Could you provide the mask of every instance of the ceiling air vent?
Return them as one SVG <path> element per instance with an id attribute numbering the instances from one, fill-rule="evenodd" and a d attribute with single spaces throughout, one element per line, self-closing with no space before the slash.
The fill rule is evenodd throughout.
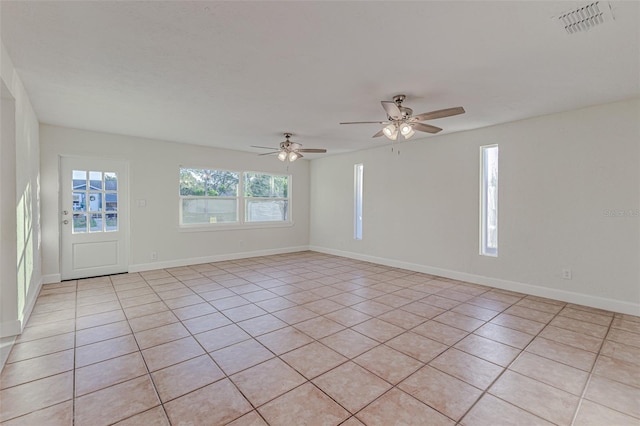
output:
<path id="1" fill-rule="evenodd" d="M 568 34 L 573 34 L 579 32 L 587 31 L 592 28 L 608 21 L 613 20 L 613 17 L 610 6 L 607 2 L 596 1 L 577 9 L 565 12 L 557 18 Z"/>

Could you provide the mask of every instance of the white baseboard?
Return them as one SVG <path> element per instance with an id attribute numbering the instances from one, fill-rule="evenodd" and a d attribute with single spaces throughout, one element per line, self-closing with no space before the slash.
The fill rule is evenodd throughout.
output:
<path id="1" fill-rule="evenodd" d="M 317 246 L 310 246 L 309 250 L 325 253 L 388 266 L 395 267 L 428 274 L 497 288 L 552 299 L 631 315 L 640 316 L 640 304 L 596 296 L 540 286 L 478 275 L 396 260 L 366 255 Z"/>
<path id="2" fill-rule="evenodd" d="M 61 281 L 61 274 L 50 274 L 46 275 L 42 275 L 42 282 L 43 284 L 60 283 Z"/>
<path id="3" fill-rule="evenodd" d="M 186 266 L 199 264 L 256 257 L 305 251 L 309 250 L 309 246 L 299 246 L 295 247 L 291 247 L 242 252 L 233 253 L 193 258 L 178 259 L 141 264 L 135 264 L 129 265 L 128 272 L 140 272 L 159 269 Z"/>

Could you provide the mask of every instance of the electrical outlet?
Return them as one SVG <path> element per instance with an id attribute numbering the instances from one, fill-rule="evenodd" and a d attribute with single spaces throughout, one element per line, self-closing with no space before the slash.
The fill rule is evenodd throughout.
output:
<path id="1" fill-rule="evenodd" d="M 153 251 L 150 255 L 150 259 L 153 261 L 157 261 L 158 259 L 158 257 L 157 252 Z"/>
<path id="2" fill-rule="evenodd" d="M 572 272 L 570 268 L 566 268 L 562 269 L 562 278 L 566 280 L 571 280 L 572 278 Z"/>

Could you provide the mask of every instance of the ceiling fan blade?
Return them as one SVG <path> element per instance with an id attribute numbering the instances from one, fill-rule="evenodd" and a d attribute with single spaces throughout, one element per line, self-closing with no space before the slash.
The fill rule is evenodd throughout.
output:
<path id="1" fill-rule="evenodd" d="M 384 121 L 360 121 L 358 122 L 342 122 L 338 124 L 384 124 L 388 122 Z"/>
<path id="2" fill-rule="evenodd" d="M 306 149 L 302 148 L 304 149 L 298 149 L 297 152 L 316 153 L 325 153 L 328 151 L 325 149 Z"/>
<path id="3" fill-rule="evenodd" d="M 443 130 L 442 129 L 438 127 L 422 123 L 414 123 L 413 125 L 413 129 L 416 130 L 420 131 L 434 134 L 439 132 Z"/>
<path id="4" fill-rule="evenodd" d="M 381 101 L 382 106 L 385 110 L 388 116 L 394 119 L 398 119 L 402 117 L 402 113 L 394 101 Z"/>
<path id="5" fill-rule="evenodd" d="M 453 107 L 455 108 L 450 108 L 438 110 L 417 115 L 415 115 L 412 117 L 418 121 L 428 120 L 447 117 L 465 113 L 464 107 Z"/>
<path id="6" fill-rule="evenodd" d="M 250 146 L 254 148 L 266 149 L 273 150 L 277 150 L 277 148 L 272 147 L 256 146 Z"/>
<path id="7" fill-rule="evenodd" d="M 372 138 L 380 137 L 384 135 L 383 130 L 380 130 L 380 131 L 373 135 Z"/>
<path id="8" fill-rule="evenodd" d="M 279 151 L 273 151 L 273 152 L 258 154 L 260 156 L 271 155 L 281 152 Z"/>

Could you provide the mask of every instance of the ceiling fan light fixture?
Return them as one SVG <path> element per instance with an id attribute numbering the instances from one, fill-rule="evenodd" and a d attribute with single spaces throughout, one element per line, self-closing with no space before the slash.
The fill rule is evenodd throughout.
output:
<path id="1" fill-rule="evenodd" d="M 277 157 L 279 160 L 284 162 L 287 158 L 288 157 L 288 153 L 284 150 L 283 150 L 279 152 Z"/>
<path id="2" fill-rule="evenodd" d="M 413 131 L 413 129 L 411 125 L 407 123 L 403 123 L 400 127 L 400 133 L 407 138 L 407 135 L 411 134 Z"/>
<path id="3" fill-rule="evenodd" d="M 398 135 L 398 130 L 397 126 L 393 123 L 391 123 L 383 128 L 383 133 L 388 139 L 392 140 L 396 140 Z"/>
<path id="4" fill-rule="evenodd" d="M 411 138 L 415 133 L 415 129 L 414 131 L 413 128 L 406 134 L 403 134 L 404 138 L 407 139 Z"/>
<path id="5" fill-rule="evenodd" d="M 292 151 L 288 153 L 288 158 L 289 162 L 292 162 L 298 159 L 301 156 L 296 152 Z"/>

